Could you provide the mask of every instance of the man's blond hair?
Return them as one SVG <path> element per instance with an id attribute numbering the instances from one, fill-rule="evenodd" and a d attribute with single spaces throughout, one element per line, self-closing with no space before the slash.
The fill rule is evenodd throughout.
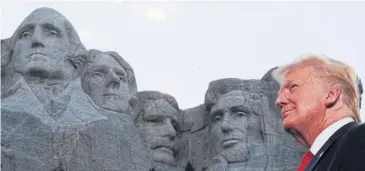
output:
<path id="1" fill-rule="evenodd" d="M 312 74 L 329 85 L 338 84 L 342 90 L 343 102 L 353 113 L 355 121 L 361 122 L 359 108 L 359 91 L 357 87 L 357 76 L 352 67 L 342 62 L 324 56 L 314 55 L 306 55 L 308 56 L 303 56 L 297 61 L 287 65 L 281 67 L 273 73 L 273 77 L 281 84 L 283 83 L 284 77 L 295 69 L 309 67 L 311 67 L 315 70 Z"/>

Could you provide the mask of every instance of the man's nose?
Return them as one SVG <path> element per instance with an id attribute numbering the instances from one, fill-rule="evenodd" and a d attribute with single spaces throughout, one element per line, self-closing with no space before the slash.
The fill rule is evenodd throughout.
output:
<path id="1" fill-rule="evenodd" d="M 165 131 L 166 131 L 164 136 L 169 138 L 170 140 L 174 140 L 177 134 L 177 133 L 170 120 L 171 119 L 168 119 L 165 124 L 166 125 L 165 127 Z"/>
<path id="2" fill-rule="evenodd" d="M 279 94 L 277 99 L 275 103 L 276 105 L 282 108 L 283 108 L 284 105 L 288 104 L 287 99 L 285 96 L 285 95 L 283 92 Z"/>
<path id="3" fill-rule="evenodd" d="M 43 41 L 43 32 L 41 28 L 42 27 L 36 26 L 34 29 L 34 31 L 32 35 L 32 48 L 45 47 L 45 45 Z"/>
<path id="4" fill-rule="evenodd" d="M 112 88 L 119 89 L 119 84 L 121 79 L 120 76 L 119 76 L 115 73 L 113 69 L 109 69 L 107 76 L 107 84 L 109 88 Z"/>
<path id="5" fill-rule="evenodd" d="M 234 125 L 232 125 L 232 124 L 229 117 L 225 114 L 225 116 L 223 116 L 223 119 L 221 125 L 222 132 L 225 133 L 230 132 L 234 129 Z"/>

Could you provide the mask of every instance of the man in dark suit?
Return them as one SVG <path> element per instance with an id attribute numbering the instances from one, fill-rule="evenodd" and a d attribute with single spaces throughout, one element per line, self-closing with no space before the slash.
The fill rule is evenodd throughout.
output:
<path id="1" fill-rule="evenodd" d="M 338 170 L 345 171 L 365 171 L 365 125 L 361 123 L 359 112 L 359 100 L 360 88 L 357 87 L 357 78 L 351 67 L 341 62 L 332 59 L 315 56 L 310 56 L 299 61 L 281 68 L 275 73 L 275 77 L 281 84 L 279 95 L 276 102 L 282 109 L 283 123 L 285 130 L 294 136 L 298 142 L 310 149 L 304 156 L 301 164 L 298 168 L 298 171 L 334 171 Z"/>

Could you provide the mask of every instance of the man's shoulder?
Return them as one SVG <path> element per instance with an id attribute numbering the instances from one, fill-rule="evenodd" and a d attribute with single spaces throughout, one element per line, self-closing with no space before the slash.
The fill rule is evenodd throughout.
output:
<path id="1" fill-rule="evenodd" d="M 343 142 L 339 144 L 341 150 L 337 154 L 337 156 L 341 156 L 342 159 L 344 163 L 343 162 L 343 167 L 346 168 L 353 170 L 365 170 L 365 124 L 363 123 L 361 124 L 353 124 L 349 130 L 347 132 L 344 137 L 342 141 Z"/>
<path id="2" fill-rule="evenodd" d="M 344 155 L 344 157 L 347 156 L 351 156 L 353 157 L 358 156 L 362 156 L 364 161 L 365 161 L 365 151 L 364 153 L 365 147 L 365 125 L 363 122 L 362 124 L 352 123 L 351 127 L 349 129 L 345 134 L 339 144 L 338 143 L 339 148 Z"/>
<path id="3" fill-rule="evenodd" d="M 353 125 L 352 125 L 347 133 L 347 138 L 359 138 L 361 140 L 365 141 L 365 123 L 353 123 Z M 365 144 L 364 145 L 365 147 Z"/>

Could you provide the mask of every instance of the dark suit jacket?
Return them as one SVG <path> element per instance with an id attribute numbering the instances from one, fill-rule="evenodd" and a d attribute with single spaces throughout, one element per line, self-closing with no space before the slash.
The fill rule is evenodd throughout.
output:
<path id="1" fill-rule="evenodd" d="M 327 140 L 325 144 L 314 157 L 308 165 L 305 171 L 365 171 L 365 124 L 358 124 L 354 122 L 351 122 L 342 127 L 337 131 Z"/>

